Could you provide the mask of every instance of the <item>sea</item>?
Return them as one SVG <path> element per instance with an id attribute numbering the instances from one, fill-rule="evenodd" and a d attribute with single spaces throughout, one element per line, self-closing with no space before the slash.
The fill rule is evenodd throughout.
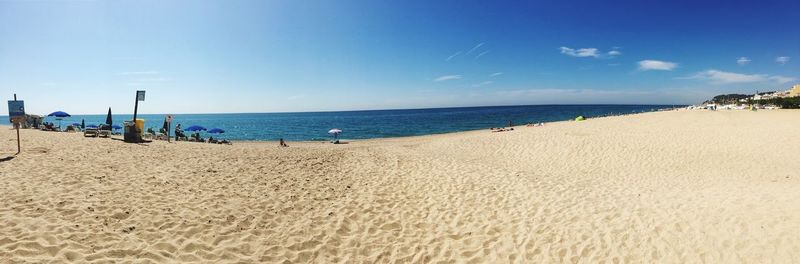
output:
<path id="1" fill-rule="evenodd" d="M 328 131 L 334 128 L 342 129 L 339 139 L 365 139 L 413 136 L 485 129 L 512 125 L 570 120 L 580 115 L 587 118 L 647 112 L 676 107 L 681 107 L 674 105 L 528 105 L 524 106 L 500 106 L 386 110 L 343 111 L 327 112 L 195 114 L 175 114 L 171 128 L 180 123 L 184 129 L 195 124 L 208 129 L 219 128 L 226 131 L 222 134 L 212 134 L 216 138 L 241 141 L 274 141 L 280 139 L 295 141 L 322 141 L 332 139 Z M 88 125 L 105 123 L 106 115 L 74 115 L 58 120 L 54 117 L 46 117 L 44 121 L 59 124 L 63 128 L 70 124 L 83 122 Z M 136 117 L 145 120 L 145 127 L 158 131 L 163 125 L 166 114 L 143 114 Z M 112 118 L 115 125 L 122 125 L 123 120 L 131 120 L 133 115 L 125 114 L 116 115 Z M 202 132 L 204 137 L 208 137 L 207 132 Z"/>

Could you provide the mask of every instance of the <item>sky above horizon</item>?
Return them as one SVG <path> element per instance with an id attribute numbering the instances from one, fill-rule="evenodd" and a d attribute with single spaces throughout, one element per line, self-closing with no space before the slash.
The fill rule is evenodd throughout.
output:
<path id="1" fill-rule="evenodd" d="M 696 104 L 717 94 L 785 90 L 800 82 L 800 1 L 370 1 L 0 1 L 0 100 L 10 100 L 13 93 L 26 103 L 27 113 L 46 114 L 59 109 L 74 114 L 104 114 L 109 106 L 117 113 L 132 113 L 136 90 L 147 90 L 147 101 L 140 103 L 140 113 L 215 113 L 316 111 L 540 104 Z M 8 115 L 6 106 L 0 108 L 0 115 Z"/>

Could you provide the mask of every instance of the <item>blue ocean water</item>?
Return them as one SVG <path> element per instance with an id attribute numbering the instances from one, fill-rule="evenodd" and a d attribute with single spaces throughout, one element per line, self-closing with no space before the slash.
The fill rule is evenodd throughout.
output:
<path id="1" fill-rule="evenodd" d="M 347 111 L 333 112 L 271 113 L 205 114 L 176 114 L 172 127 L 179 123 L 185 128 L 195 124 L 209 128 L 220 128 L 227 131 L 218 137 L 230 140 L 271 141 L 282 138 L 293 141 L 305 140 L 326 140 L 331 139 L 327 132 L 333 128 L 343 129 L 340 139 L 361 139 L 410 136 L 454 132 L 507 126 L 511 122 L 516 125 L 529 123 L 561 121 L 572 119 L 579 115 L 593 117 L 653 111 L 663 108 L 670 108 L 674 105 L 533 105 L 529 106 L 503 106 L 392 110 Z M 104 123 L 106 115 L 76 115 L 61 120 L 62 127 L 85 120 L 86 125 Z M 146 114 L 137 117 L 145 120 L 145 127 L 152 127 L 157 131 L 163 124 L 165 115 L 161 114 L 156 115 Z M 122 121 L 131 119 L 133 115 L 113 115 L 114 122 L 121 125 Z M 59 123 L 54 117 L 47 117 L 45 121 Z"/>

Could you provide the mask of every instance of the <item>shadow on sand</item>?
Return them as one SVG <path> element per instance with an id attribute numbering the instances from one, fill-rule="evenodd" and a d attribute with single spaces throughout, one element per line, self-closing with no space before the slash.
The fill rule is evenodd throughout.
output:
<path id="1" fill-rule="evenodd" d="M 11 160 L 15 158 L 17 156 L 15 155 L 11 156 L 10 156 L 3 158 L 0 159 L 0 162 L 6 162 Z"/>

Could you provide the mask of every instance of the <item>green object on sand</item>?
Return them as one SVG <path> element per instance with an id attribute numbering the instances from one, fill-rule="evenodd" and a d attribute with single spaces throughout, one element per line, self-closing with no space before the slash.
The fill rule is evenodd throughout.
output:
<path id="1" fill-rule="evenodd" d="M 583 116 L 579 116 L 575 118 L 575 121 L 584 121 L 585 119 L 585 117 Z"/>

